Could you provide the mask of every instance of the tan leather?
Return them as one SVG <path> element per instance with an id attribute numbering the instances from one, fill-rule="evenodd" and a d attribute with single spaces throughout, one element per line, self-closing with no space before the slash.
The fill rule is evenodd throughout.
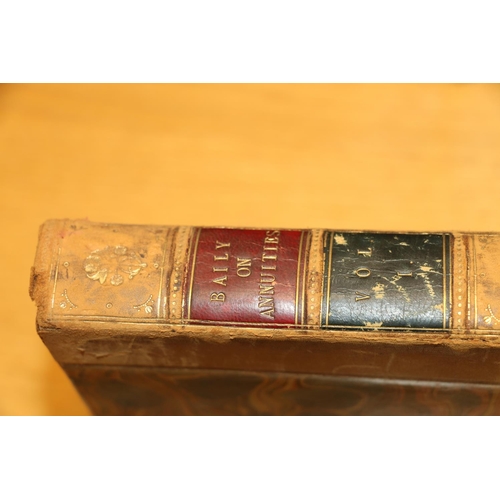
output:
<path id="1" fill-rule="evenodd" d="M 456 234 L 453 252 L 453 280 L 452 329 L 425 332 L 351 329 L 344 331 L 320 329 L 317 311 L 322 271 L 320 261 L 320 231 L 313 231 L 307 275 L 306 300 L 310 313 L 305 327 L 282 329 L 189 324 L 182 321 L 180 311 L 185 305 L 185 284 L 182 279 L 185 272 L 192 229 L 161 226 L 129 226 L 64 220 L 49 221 L 42 227 L 32 280 L 32 295 L 38 306 L 38 331 L 56 359 L 63 365 L 99 365 L 244 370 L 400 378 L 422 380 L 500 383 L 500 339 L 496 317 L 500 282 L 496 263 L 500 248 L 500 238 L 496 235 Z"/>

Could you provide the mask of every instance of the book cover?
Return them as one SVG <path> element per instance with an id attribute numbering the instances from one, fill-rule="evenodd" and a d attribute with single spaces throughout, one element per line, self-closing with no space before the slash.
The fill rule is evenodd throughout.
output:
<path id="1" fill-rule="evenodd" d="M 498 327 L 500 320 L 500 275 L 497 268 L 500 240 L 497 234 L 457 233 L 393 233 L 310 229 L 228 228 L 119 225 L 76 220 L 51 220 L 42 225 L 30 290 L 38 308 L 37 329 L 42 339 L 95 414 L 250 415 L 357 414 L 498 414 L 497 402 L 500 357 Z"/>

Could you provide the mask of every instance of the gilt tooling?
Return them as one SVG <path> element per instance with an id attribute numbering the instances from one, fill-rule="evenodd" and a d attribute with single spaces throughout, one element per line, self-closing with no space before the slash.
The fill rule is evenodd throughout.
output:
<path id="1" fill-rule="evenodd" d="M 81 368 L 94 371 L 92 377 L 105 367 L 121 368 L 215 370 L 359 377 L 493 384 L 500 382 L 496 363 L 500 360 L 500 271 L 497 264 L 500 253 L 500 236 L 496 234 L 450 233 L 397 233 L 321 230 L 207 228 L 105 224 L 79 220 L 52 220 L 42 225 L 30 292 L 38 307 L 38 332 L 53 354 L 84 394 Z"/>

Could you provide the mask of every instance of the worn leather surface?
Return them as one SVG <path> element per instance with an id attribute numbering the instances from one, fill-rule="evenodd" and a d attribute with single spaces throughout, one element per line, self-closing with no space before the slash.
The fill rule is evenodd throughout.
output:
<path id="1" fill-rule="evenodd" d="M 346 377 L 318 376 L 311 375 L 257 372 L 209 370 L 181 370 L 99 367 L 85 367 L 74 365 L 66 368 L 77 388 L 85 398 L 93 412 L 99 415 L 302 415 L 500 415 L 500 386 L 473 384 L 440 383 Z"/>
<path id="2" fill-rule="evenodd" d="M 273 373 L 273 377 L 291 374 L 380 378 L 389 382 L 396 379 L 426 383 L 500 384 L 500 334 L 494 321 L 485 328 L 475 314 L 486 299 L 492 304 L 498 299 L 493 262 L 496 252 L 477 251 L 476 235 L 369 233 L 324 231 L 325 280 L 321 292 L 332 313 L 328 317 L 332 327 L 314 324 L 295 325 L 301 275 L 303 271 L 303 305 L 319 304 L 317 289 L 317 254 L 313 242 L 318 241 L 319 231 L 302 232 L 282 230 L 196 229 L 155 226 L 129 226 L 82 221 L 49 221 L 43 226 L 32 278 L 32 295 L 38 306 L 38 329 L 43 341 L 65 370 L 70 366 L 95 367 L 105 386 L 113 370 L 154 369 L 224 370 Z M 289 328 L 272 328 L 272 323 L 260 324 L 258 294 L 264 253 L 274 256 L 263 264 L 277 267 L 270 286 L 276 310 L 282 306 Z M 236 292 L 236 302 L 223 302 L 227 309 L 204 309 L 212 294 Z M 477 236 L 493 250 L 500 240 L 494 235 Z M 467 305 L 464 324 L 459 322 L 460 310 L 453 314 L 456 299 L 458 308 Z M 462 241 L 463 251 L 456 245 L 451 253 L 452 240 Z M 355 315 L 352 307 L 366 307 Z M 214 271 L 215 266 L 224 268 L 224 272 Z"/>
<path id="3" fill-rule="evenodd" d="M 326 231 L 324 241 L 325 271 L 322 326 L 329 328 L 394 328 L 424 330 L 449 328 L 450 306 L 449 301 L 451 290 L 450 234 L 368 233 Z"/>
<path id="4" fill-rule="evenodd" d="M 310 331 L 293 332 L 285 329 L 250 329 L 239 327 L 224 331 L 219 327 L 193 325 L 165 330 L 153 325 L 134 324 L 122 331 L 112 325 L 68 325 L 64 330 L 41 330 L 42 339 L 62 366 L 78 364 L 85 366 L 143 367 L 235 370 L 297 373 L 325 375 L 397 378 L 422 381 L 500 384 L 500 359 L 499 338 L 473 335 L 456 339 L 449 334 L 413 334 L 366 332 L 355 334 L 351 331 L 325 331 L 317 334 Z"/>
<path id="5" fill-rule="evenodd" d="M 305 231 L 255 230 L 200 228 L 193 239 L 184 288 L 185 292 L 185 319 L 216 324 L 234 323 L 241 324 L 249 323 L 275 327 L 304 323 L 303 300 L 305 282 L 305 262 L 309 232 Z"/>

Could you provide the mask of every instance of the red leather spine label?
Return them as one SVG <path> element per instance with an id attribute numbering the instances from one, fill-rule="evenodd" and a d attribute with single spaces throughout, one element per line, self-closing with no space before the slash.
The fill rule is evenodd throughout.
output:
<path id="1" fill-rule="evenodd" d="M 187 291 L 184 307 L 184 319 L 194 323 L 241 324 L 278 327 L 304 324 L 305 263 L 308 243 L 310 235 L 308 231 L 278 230 L 253 230 L 214 228 L 197 228 L 191 246 L 185 287 Z"/>

